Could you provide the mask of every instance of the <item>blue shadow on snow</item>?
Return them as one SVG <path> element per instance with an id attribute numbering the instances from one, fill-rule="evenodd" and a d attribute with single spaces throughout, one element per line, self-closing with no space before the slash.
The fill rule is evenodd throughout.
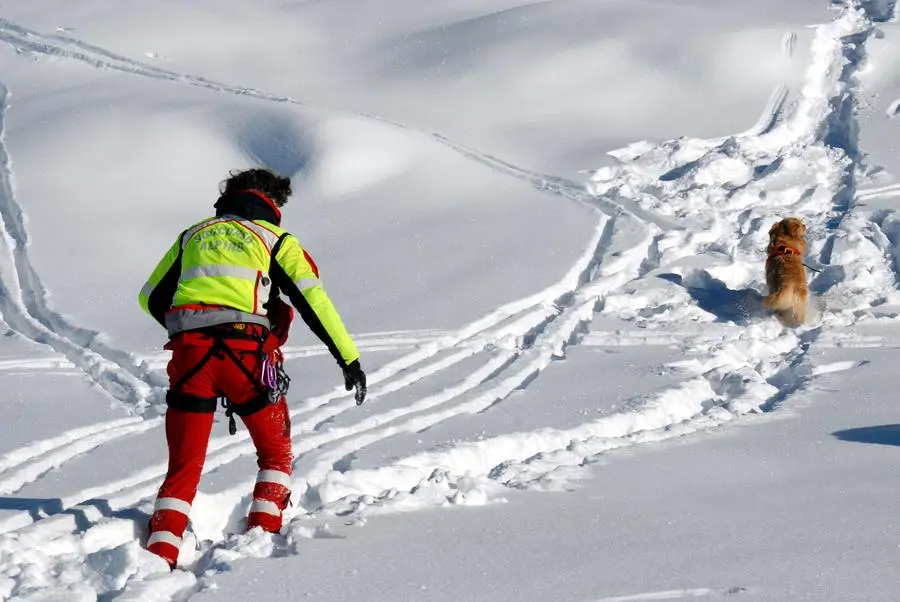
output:
<path id="1" fill-rule="evenodd" d="M 900 446 L 900 424 L 891 424 L 856 428 L 838 431 L 831 434 L 841 441 L 860 443 L 864 443 L 896 446 Z"/>
<path id="2" fill-rule="evenodd" d="M 68 514 L 73 516 L 78 529 L 84 531 L 94 525 L 96 513 L 107 518 L 116 518 L 135 521 L 137 535 L 149 519 L 149 515 L 134 508 L 127 508 L 119 510 L 113 510 L 106 499 L 95 499 L 84 501 L 71 508 L 65 508 L 61 499 L 54 498 L 0 497 L 0 511 L 12 511 L 27 512 L 34 523 L 50 516 Z"/>
<path id="3" fill-rule="evenodd" d="M 658 274 L 659 278 L 684 287 L 700 308 L 716 316 L 717 321 L 739 324 L 746 324 L 750 318 L 761 316 L 765 314 L 762 305 L 763 296 L 757 291 L 753 289 L 729 289 L 725 283 L 711 276 L 705 270 L 683 277 L 679 274 L 671 273 Z"/>

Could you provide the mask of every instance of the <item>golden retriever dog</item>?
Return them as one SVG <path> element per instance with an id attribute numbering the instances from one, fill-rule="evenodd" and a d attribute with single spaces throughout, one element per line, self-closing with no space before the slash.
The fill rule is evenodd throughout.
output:
<path id="1" fill-rule="evenodd" d="M 769 231 L 769 243 L 767 249 L 768 256 L 765 265 L 766 277 L 769 293 L 763 300 L 763 305 L 774 312 L 779 321 L 786 327 L 795 328 L 803 324 L 806 318 L 808 295 L 807 277 L 803 260 L 807 245 L 805 238 L 806 227 L 801 220 L 795 217 L 788 217 L 774 224 Z"/>

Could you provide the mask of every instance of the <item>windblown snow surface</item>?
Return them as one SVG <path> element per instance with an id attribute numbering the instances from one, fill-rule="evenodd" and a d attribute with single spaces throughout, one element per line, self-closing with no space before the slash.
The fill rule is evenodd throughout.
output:
<path id="1" fill-rule="evenodd" d="M 748 600 L 895 600 L 900 598 L 900 489 L 897 485 L 900 216 L 898 204 L 900 74 L 894 0 L 678 0 L 659 2 L 603 0 L 418 2 L 141 2 L 35 0 L 0 5 L 0 392 L 0 593 L 4 600 L 548 600 L 618 602 L 704 598 Z M 165 469 L 163 334 L 134 302 L 143 280 L 182 226 L 205 216 L 227 171 L 261 164 L 291 175 L 297 191 L 284 223 L 317 256 L 328 289 L 360 347 L 371 395 L 361 408 L 342 389 L 334 361 L 299 323 L 287 348 L 295 455 L 293 502 L 281 535 L 242 531 L 255 476 L 253 448 L 244 430 L 232 437 L 217 423 L 179 567 L 171 573 L 139 544 Z M 811 319 L 802 329 L 786 330 L 762 310 L 766 237 L 771 222 L 791 214 L 808 224 Z"/>

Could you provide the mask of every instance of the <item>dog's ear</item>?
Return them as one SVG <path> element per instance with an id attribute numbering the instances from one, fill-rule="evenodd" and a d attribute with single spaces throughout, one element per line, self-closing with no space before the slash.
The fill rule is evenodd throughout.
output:
<path id="1" fill-rule="evenodd" d="M 778 221 L 773 224 L 770 228 L 769 233 L 768 233 L 770 237 L 774 235 L 775 235 L 778 230 L 781 223 L 782 222 Z"/>

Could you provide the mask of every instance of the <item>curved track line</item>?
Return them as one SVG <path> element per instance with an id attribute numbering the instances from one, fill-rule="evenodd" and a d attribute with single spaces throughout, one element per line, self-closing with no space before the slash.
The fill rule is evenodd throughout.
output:
<path id="1" fill-rule="evenodd" d="M 454 336 L 433 344 L 426 349 L 394 362 L 402 367 L 388 365 L 382 370 L 391 376 L 398 375 L 399 381 L 382 385 L 388 393 L 417 382 L 470 356 L 497 338 L 516 336 L 525 342 L 524 358 L 535 340 L 541 344 L 540 351 L 531 351 L 538 356 L 528 361 L 514 376 L 502 379 L 500 389 L 491 391 L 463 404 L 461 409 L 444 410 L 429 419 L 432 424 L 463 411 L 480 411 L 506 397 L 511 391 L 524 385 L 561 353 L 579 325 L 590 318 L 600 295 L 636 276 L 645 257 L 637 254 L 630 262 L 620 257 L 615 260 L 615 267 L 597 270 L 612 243 L 615 231 L 615 221 L 606 219 L 599 222 L 593 249 L 583 257 L 561 282 L 530 298 L 503 307 Z M 480 384 L 485 375 L 498 380 L 497 370 L 506 371 L 512 362 L 502 358 L 480 376 L 467 378 L 465 386 L 454 389 L 450 395 L 428 397 L 410 406 L 372 417 L 350 427 L 330 430 L 311 438 L 303 428 L 314 428 L 355 405 L 351 400 L 329 405 L 325 410 L 309 417 L 296 434 L 297 456 L 337 440 L 373 429 L 410 414 L 423 411 L 461 395 Z M 114 497 L 116 506 L 133 504 L 155 493 L 156 483 L 148 483 L 165 473 L 165 465 L 159 464 L 112 483 L 78 492 L 63 499 L 57 511 L 62 512 L 81 506 L 85 500 L 118 492 Z M 211 442 L 204 472 L 209 472 L 255 451 L 246 433 L 242 432 L 237 442 L 234 437 L 216 439 Z M 444 359 L 406 374 L 406 370 L 444 350 L 456 348 L 465 341 L 478 343 L 473 347 L 471 343 Z M 318 407 L 327 404 L 335 396 L 323 396 Z M 305 408 L 290 412 L 295 417 L 310 410 Z M 17 526 L 23 526 L 24 519 L 18 518 Z M 384 393 L 375 390 L 373 399 Z M 499 328 L 500 332 L 491 333 L 491 328 Z M 578 296 L 579 288 L 587 292 Z M 627 240 L 634 236 L 629 231 Z"/>
<path id="2" fill-rule="evenodd" d="M 856 201 L 864 201 L 878 198 L 896 196 L 900 196 L 900 184 L 893 184 L 875 188 L 864 189 L 856 191 Z"/>
<path id="3" fill-rule="evenodd" d="M 99 340 L 100 334 L 73 326 L 46 305 L 46 293 L 25 251 L 28 239 L 20 207 L 16 203 L 10 183 L 0 205 L 6 232 L 11 239 L 16 273 L 20 282 L 18 289 L 27 314 L 14 321 L 21 333 L 33 340 L 50 344 L 86 373 L 110 394 L 127 405 L 144 412 L 157 410 L 148 407 L 145 400 L 159 394 L 143 384 L 153 382 L 153 374 L 129 354 L 112 348 Z M 150 66 L 64 36 L 43 36 L 0 17 L 0 39 L 20 50 L 83 61 L 95 67 L 115 70 L 208 88 L 217 91 L 257 97 L 265 100 L 304 105 L 302 101 L 246 88 L 224 85 L 205 78 L 184 75 Z M 568 182 L 567 188 L 549 188 L 552 193 L 578 198 L 577 186 Z M 548 188 L 523 170 L 509 173 L 542 189 Z M 47 337 L 43 337 L 42 328 L 28 328 L 26 323 L 36 321 L 50 332 Z M 463 154 L 478 161 L 478 153 L 467 148 Z M 323 398 L 322 403 L 327 403 L 336 397 L 332 395 Z M 410 131 L 416 131 L 400 124 L 391 125 Z M 364 117 L 388 123 L 382 119 L 359 114 Z M 451 141 L 441 137 L 441 143 L 452 145 Z M 7 183 L 11 182 L 11 171 L 7 170 Z M 8 159 L 3 148 L 3 156 L 8 167 Z M 439 344 L 434 349 L 439 350 L 447 346 Z M 485 164 L 498 160 L 491 157 Z M 137 380 L 128 378 L 130 372 Z"/>
<path id="4" fill-rule="evenodd" d="M 784 125 L 791 137 L 781 136 L 782 148 L 787 148 L 797 141 L 813 135 L 823 136 L 819 143 L 852 154 L 855 148 L 853 140 L 849 140 L 846 146 L 835 146 L 830 132 L 852 130 L 844 121 L 848 114 L 841 109 L 846 99 L 842 91 L 848 89 L 853 90 L 853 73 L 861 63 L 862 55 L 859 49 L 859 32 L 871 32 L 871 28 L 857 19 L 859 4 L 849 3 L 841 17 L 834 23 L 819 29 L 819 39 L 825 38 L 825 43 L 820 46 L 821 63 L 830 67 L 842 63 L 848 66 L 837 77 L 833 88 L 826 82 L 818 84 L 821 88 L 805 89 L 806 103 L 794 118 L 796 122 Z M 763 391 L 776 390 L 759 409 L 772 410 L 787 397 L 800 389 L 808 379 L 816 375 L 814 370 L 800 368 L 805 364 L 810 343 L 822 332 L 821 327 L 807 332 L 802 345 L 795 349 L 791 337 L 775 336 L 772 341 L 780 340 L 788 346 L 766 370 L 771 375 L 768 380 L 747 365 L 708 369 L 703 379 L 717 394 L 738 403 L 748 395 L 748 387 L 762 387 Z M 326 454 L 311 474 L 313 481 L 323 479 L 347 455 L 357 450 L 350 441 Z M 421 426 L 427 426 L 427 421 L 418 422 L 414 419 L 403 426 L 387 428 L 381 435 L 386 436 L 402 430 L 409 432 Z M 853 178 L 851 165 L 851 177 L 838 187 L 839 194 L 852 194 Z M 818 111 L 823 121 L 803 127 L 807 118 Z M 438 462 L 433 461 L 426 464 L 416 478 L 424 478 Z M 383 438 L 375 433 L 358 442 L 363 445 Z M 734 143 L 727 140 L 721 145 L 724 156 L 729 156 L 729 145 Z M 705 155 L 712 160 L 718 160 L 712 153 L 718 154 L 720 149 L 710 148 Z M 838 207 L 837 212 L 846 217 L 851 207 Z M 759 398 L 758 392 L 750 391 L 750 398 Z M 468 462 L 459 470 L 469 470 L 472 465 Z M 762 178 L 767 177 L 767 171 L 763 170 L 757 175 Z M 836 160 L 835 166 L 842 170 L 842 161 Z M 778 383 L 777 389 L 765 381 Z M 781 149 L 772 149 L 773 154 L 781 153 Z M 498 169 L 508 169 L 500 162 Z M 832 95 L 820 94 L 824 89 Z M 760 135 L 767 133 L 771 128 L 766 128 Z M 552 445 L 543 451 L 554 450 Z M 834 71 L 829 70 L 826 75 L 831 75 Z M 680 173 L 689 175 L 688 170 Z M 813 78 L 820 76 L 814 72 Z"/>
<path id="5" fill-rule="evenodd" d="M 142 412 L 147 410 L 147 400 L 153 396 L 153 390 L 145 381 L 150 381 L 149 373 L 140 370 L 127 353 L 114 351 L 99 339 L 99 333 L 72 327 L 63 317 L 46 307 L 45 292 L 27 254 L 28 239 L 21 208 L 15 200 L 12 168 L 5 141 L 9 92 L 0 83 L 0 223 L 8 259 L 0 275 L 0 309 L 7 324 L 20 334 L 38 343 L 48 345 L 84 371 L 95 384 L 132 411 Z"/>
<path id="6" fill-rule="evenodd" d="M 543 179 L 533 174 L 524 174 L 520 173 L 519 176 L 531 179 L 535 185 L 544 188 L 551 188 L 558 194 L 582 199 L 585 197 L 578 196 L 583 194 L 583 192 L 576 191 L 571 186 L 564 182 L 554 182 L 544 178 Z M 401 364 L 407 364 L 400 369 L 404 369 L 416 363 L 433 355 L 442 348 L 446 349 L 459 343 L 462 337 L 454 337 L 449 341 L 445 341 L 443 345 L 439 344 L 434 346 L 419 357 L 414 354 L 404 360 Z M 326 415 L 317 417 L 317 424 L 324 422 L 323 418 L 329 418 L 346 409 L 346 405 L 341 408 L 330 408 Z M 500 169 L 507 170 L 512 170 L 516 169 L 493 158 L 487 157 L 488 161 L 492 163 Z M 233 448 L 226 456 L 232 456 L 236 452 L 240 453 L 239 447 L 245 446 L 229 446 Z M 421 378 L 421 374 L 417 376 L 407 382 L 415 382 Z M 590 270 L 594 270 L 599 262 L 595 261 Z M 556 319 L 552 311 L 550 314 L 550 320 Z M 476 333 L 480 331 L 478 325 L 474 328 Z M 669 227 L 672 225 L 663 223 L 663 226 Z M 564 348 L 564 344 L 560 344 L 560 348 Z M 492 315 L 497 316 L 497 311 Z M 465 337 L 465 329 L 462 336 Z M 396 413 L 392 419 L 397 417 Z M 583 280 L 583 276 L 578 279 Z M 568 336 L 572 336 L 570 331 Z M 597 302 L 594 299 L 592 303 Z M 591 309 L 594 307 L 591 303 Z M 574 321 L 578 323 L 579 319 Z M 395 370 L 398 366 L 394 366 Z M 471 326 L 470 330 L 474 329 Z M 395 371 L 395 374 L 400 371 Z M 464 356 L 469 354 L 463 354 Z"/>
<path id="7" fill-rule="evenodd" d="M 595 250 L 578 276 L 576 288 L 588 291 L 581 295 L 563 295 L 556 303 L 564 309 L 551 312 L 551 316 L 535 325 L 533 321 L 524 322 L 529 330 L 523 329 L 521 320 L 513 320 L 525 349 L 517 354 L 502 354 L 464 379 L 462 384 L 435 395 L 429 396 L 407 407 L 372 416 L 351 426 L 331 429 L 315 436 L 300 432 L 295 435 L 295 454 L 299 459 L 309 452 L 341 439 L 361 434 L 409 415 L 427 410 L 468 394 L 483 384 L 485 391 L 465 397 L 461 403 L 412 420 L 399 427 L 393 427 L 345 444 L 345 448 L 358 449 L 371 442 L 396 433 L 423 428 L 464 412 L 480 411 L 505 398 L 513 391 L 524 386 L 556 357 L 560 355 L 579 326 L 591 317 L 599 295 L 635 277 L 644 258 L 637 253 L 630 262 L 617 258 L 618 268 L 605 271 L 593 269 L 609 248 L 613 222 L 602 223 Z M 155 485 L 147 485 L 145 476 L 154 472 L 162 472 L 165 467 L 159 466 L 156 470 L 150 469 L 135 478 L 126 478 L 106 488 L 115 491 L 126 490 L 108 500 L 114 508 L 136 503 L 155 494 Z M 253 446 L 245 441 L 209 454 L 204 473 L 208 472 L 253 452 Z M 337 407 L 328 407 L 323 414 L 312 417 L 306 424 L 321 422 L 355 405 L 348 401 Z M 248 480 L 218 495 L 240 499 L 252 488 Z M 63 501 L 63 507 L 70 507 L 75 499 L 106 495 L 102 487 L 82 492 Z M 463 350 L 451 356 L 448 365 L 472 355 L 473 351 Z M 582 272 L 593 272 L 594 281 L 585 283 Z M 485 328 L 482 322 L 470 336 L 484 334 Z M 419 382 L 424 375 L 419 374 L 402 385 Z M 531 313 L 532 305 L 524 304 L 524 314 Z M 490 320 L 506 328 L 504 320 Z M 509 312 L 501 312 L 505 319 L 509 317 Z M 488 385 L 485 378 L 498 384 Z M 525 366 L 516 366 L 516 361 L 521 361 Z M 504 376 L 510 370 L 512 375 Z"/>
<path id="8" fill-rule="evenodd" d="M 555 176 L 543 175 L 518 168 L 493 156 L 459 144 L 436 132 L 431 132 L 363 112 L 344 109 L 326 104 L 309 102 L 285 95 L 274 94 L 253 88 L 230 85 L 206 78 L 162 69 L 109 51 L 67 36 L 47 35 L 26 28 L 0 17 L 0 41 L 5 42 L 20 53 L 32 53 L 79 61 L 98 69 L 104 69 L 208 89 L 217 92 L 251 97 L 267 101 L 319 108 L 339 112 L 388 125 L 404 131 L 418 134 L 431 139 L 453 150 L 462 156 L 491 168 L 498 172 L 530 184 L 538 189 L 584 204 L 587 196 L 584 186 Z M 641 211 L 639 218 L 656 223 L 661 229 L 680 229 L 685 227 L 663 216 L 656 216 L 637 207 L 629 207 L 619 203 L 616 198 L 604 198 L 602 202 L 609 213 Z"/>
<path id="9" fill-rule="evenodd" d="M 714 596 L 731 595 L 745 591 L 744 588 L 737 587 L 724 589 L 700 588 L 657 591 L 609 597 L 604 597 L 593 602 L 649 602 L 669 600 L 679 600 L 689 598 L 696 598 Z"/>
<path id="10" fill-rule="evenodd" d="M 406 432 L 491 403 L 528 384 L 550 359 L 561 356 L 604 296 L 646 273 L 665 259 L 665 251 L 660 249 L 660 229 L 674 236 L 692 253 L 702 253 L 707 242 L 689 233 L 680 233 L 674 224 L 641 207 L 646 197 L 625 199 L 644 214 L 625 209 L 609 194 L 596 208 L 616 217 L 598 227 L 597 246 L 569 275 L 575 277 L 575 286 L 561 288 L 562 294 L 548 298 L 547 293 L 515 302 L 460 331 L 383 368 L 384 377 L 398 379 L 386 385 L 401 388 L 435 373 L 487 347 L 487 341 L 504 328 L 519 341 L 514 350 L 501 351 L 490 367 L 484 366 L 465 379 L 471 387 L 460 386 L 446 400 L 436 397 L 420 406 L 416 417 L 403 410 L 376 415 L 348 427 L 322 432 L 306 444 L 319 450 L 327 443 L 344 439 L 342 446 L 323 452 L 309 478 L 321 482 L 344 452 L 352 451 L 397 432 Z M 771 343 L 779 345 L 780 352 L 761 368 L 759 356 L 729 363 L 734 339 L 702 350 L 706 355 L 702 373 L 683 383 L 698 387 L 699 395 L 691 393 L 686 400 L 694 405 L 707 399 L 716 400 L 711 407 L 700 403 L 704 411 L 713 410 L 722 398 L 730 402 L 740 399 L 744 392 L 732 382 L 744 383 L 750 370 L 759 383 L 778 383 L 777 391 L 764 409 L 772 410 L 817 373 L 809 367 L 808 347 L 822 333 L 822 327 L 806 332 L 799 347 L 791 335 L 761 335 L 749 343 Z M 84 529 L 84 523 L 75 520 L 73 509 L 83 513 L 91 525 L 104 516 L 84 501 L 95 495 L 108 495 L 109 506 L 141 503 L 140 492 L 151 496 L 155 488 L 146 482 L 157 466 L 132 475 L 135 488 L 110 497 L 112 483 L 85 490 L 63 502 L 69 512 L 40 521 L 43 528 Z M 616 235 L 631 219 L 642 227 L 646 238 L 626 249 L 632 252 L 623 254 L 609 253 Z M 568 198 L 576 192 L 563 180 L 552 181 L 520 170 L 516 177 Z M 834 107 L 823 122 L 831 132 L 843 130 L 843 99 L 836 95 L 812 100 Z M 840 38 L 841 58 L 859 58 L 852 46 L 858 42 L 857 37 Z M 822 123 L 812 124 L 807 132 L 793 124 L 796 134 L 790 145 L 822 131 Z M 541 453 L 566 453 L 570 442 L 562 449 L 560 440 L 541 446 Z M 589 432 L 582 443 L 594 445 L 592 453 L 610 443 Z M 859 64 L 852 61 L 839 80 L 852 90 L 852 75 Z M 239 444 L 218 455 L 223 465 L 242 450 Z M 502 171 L 512 167 L 487 155 L 479 157 Z M 307 417 L 309 422 L 319 421 L 314 428 L 323 423 L 319 419 L 338 408 L 329 408 Z M 322 405 L 297 411 L 297 415 L 311 412 L 341 396 L 322 396 Z M 837 216 L 846 216 L 853 208 L 849 204 L 835 206 Z M 504 478 L 519 468 L 505 465 L 495 478 Z M 844 192 L 852 195 L 854 183 L 852 177 L 844 183 Z M 850 1 L 844 14 L 865 5 Z M 852 151 L 852 139 L 849 146 L 831 146 L 839 151 Z M 460 446 L 448 452 L 462 454 L 466 451 Z M 796 118 L 801 126 L 808 113 Z M 633 419 L 624 413 L 617 421 Z M 435 466 L 434 458 L 422 465 Z M 639 256 L 634 249 L 648 249 Z M 447 350 L 450 357 L 436 357 Z M 452 407 L 444 404 L 457 399 Z M 513 485 L 516 477 L 506 480 Z"/>
<path id="11" fill-rule="evenodd" d="M 52 438 L 34 442 L 6 453 L 0 456 L 0 474 L 26 463 L 42 455 L 60 448 L 91 435 L 112 431 L 119 428 L 133 425 L 142 421 L 137 417 L 129 417 L 72 429 Z"/>
<path id="12" fill-rule="evenodd" d="M 452 335 L 442 337 L 413 353 L 392 362 L 369 376 L 375 385 L 369 400 L 370 404 L 379 397 L 401 389 L 456 364 L 499 339 L 526 334 L 556 312 L 553 300 L 563 297 L 579 287 L 598 262 L 597 255 L 608 245 L 609 228 L 604 219 L 598 225 L 599 232 L 590 249 L 560 282 L 531 297 L 508 304 Z M 64 497 L 58 507 L 50 515 L 56 514 L 80 507 L 86 500 L 118 493 L 117 498 L 123 503 L 136 503 L 155 492 L 156 482 L 166 472 L 166 465 L 161 463 L 136 472 L 128 477 L 103 485 L 91 487 Z M 306 438 L 306 431 L 314 430 L 326 421 L 356 405 L 343 389 L 309 400 L 306 404 L 291 411 L 291 416 L 295 419 L 325 406 L 324 410 L 311 414 L 295 432 L 297 438 Z M 242 431 L 235 437 L 222 437 L 211 440 L 204 472 L 208 472 L 255 452 L 247 433 Z M 34 522 L 33 517 L 25 517 L 24 511 L 20 517 L 0 523 L 20 528 Z M 339 432 L 315 440 L 323 444 L 338 438 Z M 438 354 L 453 349 L 458 349 L 445 358 L 437 358 Z M 371 428 L 375 425 L 357 425 L 357 430 Z M 330 403 L 342 399 L 341 404 Z"/>
<path id="13" fill-rule="evenodd" d="M 91 451 L 101 446 L 126 436 L 138 434 L 159 426 L 161 419 L 140 420 L 136 423 L 130 423 L 92 432 L 86 435 L 82 432 L 77 433 L 76 437 L 67 441 L 56 448 L 35 456 L 21 463 L 18 469 L 10 474 L 4 473 L 0 475 L 0 495 L 8 495 L 18 491 L 44 474 L 75 458 Z"/>
<path id="14" fill-rule="evenodd" d="M 783 84 L 779 84 L 773 91 L 768 100 L 765 109 L 755 124 L 738 136 L 747 137 L 753 137 L 762 135 L 772 130 L 781 118 L 783 113 L 785 104 L 789 93 L 789 87 Z"/>
<path id="15" fill-rule="evenodd" d="M 443 330 L 425 329 L 416 331 L 406 331 L 363 333 L 354 334 L 354 342 L 360 351 L 378 352 L 405 351 L 415 350 L 427 344 L 451 336 L 451 331 Z M 286 360 L 331 354 L 323 344 L 315 344 L 303 346 L 294 346 L 288 345 L 281 348 Z M 161 369 L 168 363 L 171 353 L 166 351 L 136 357 L 139 362 L 151 369 Z M 10 369 L 18 367 L 15 360 L 9 363 Z M 0 359 L 0 370 L 4 370 L 6 363 Z M 26 359 L 21 367 L 29 367 Z"/>

